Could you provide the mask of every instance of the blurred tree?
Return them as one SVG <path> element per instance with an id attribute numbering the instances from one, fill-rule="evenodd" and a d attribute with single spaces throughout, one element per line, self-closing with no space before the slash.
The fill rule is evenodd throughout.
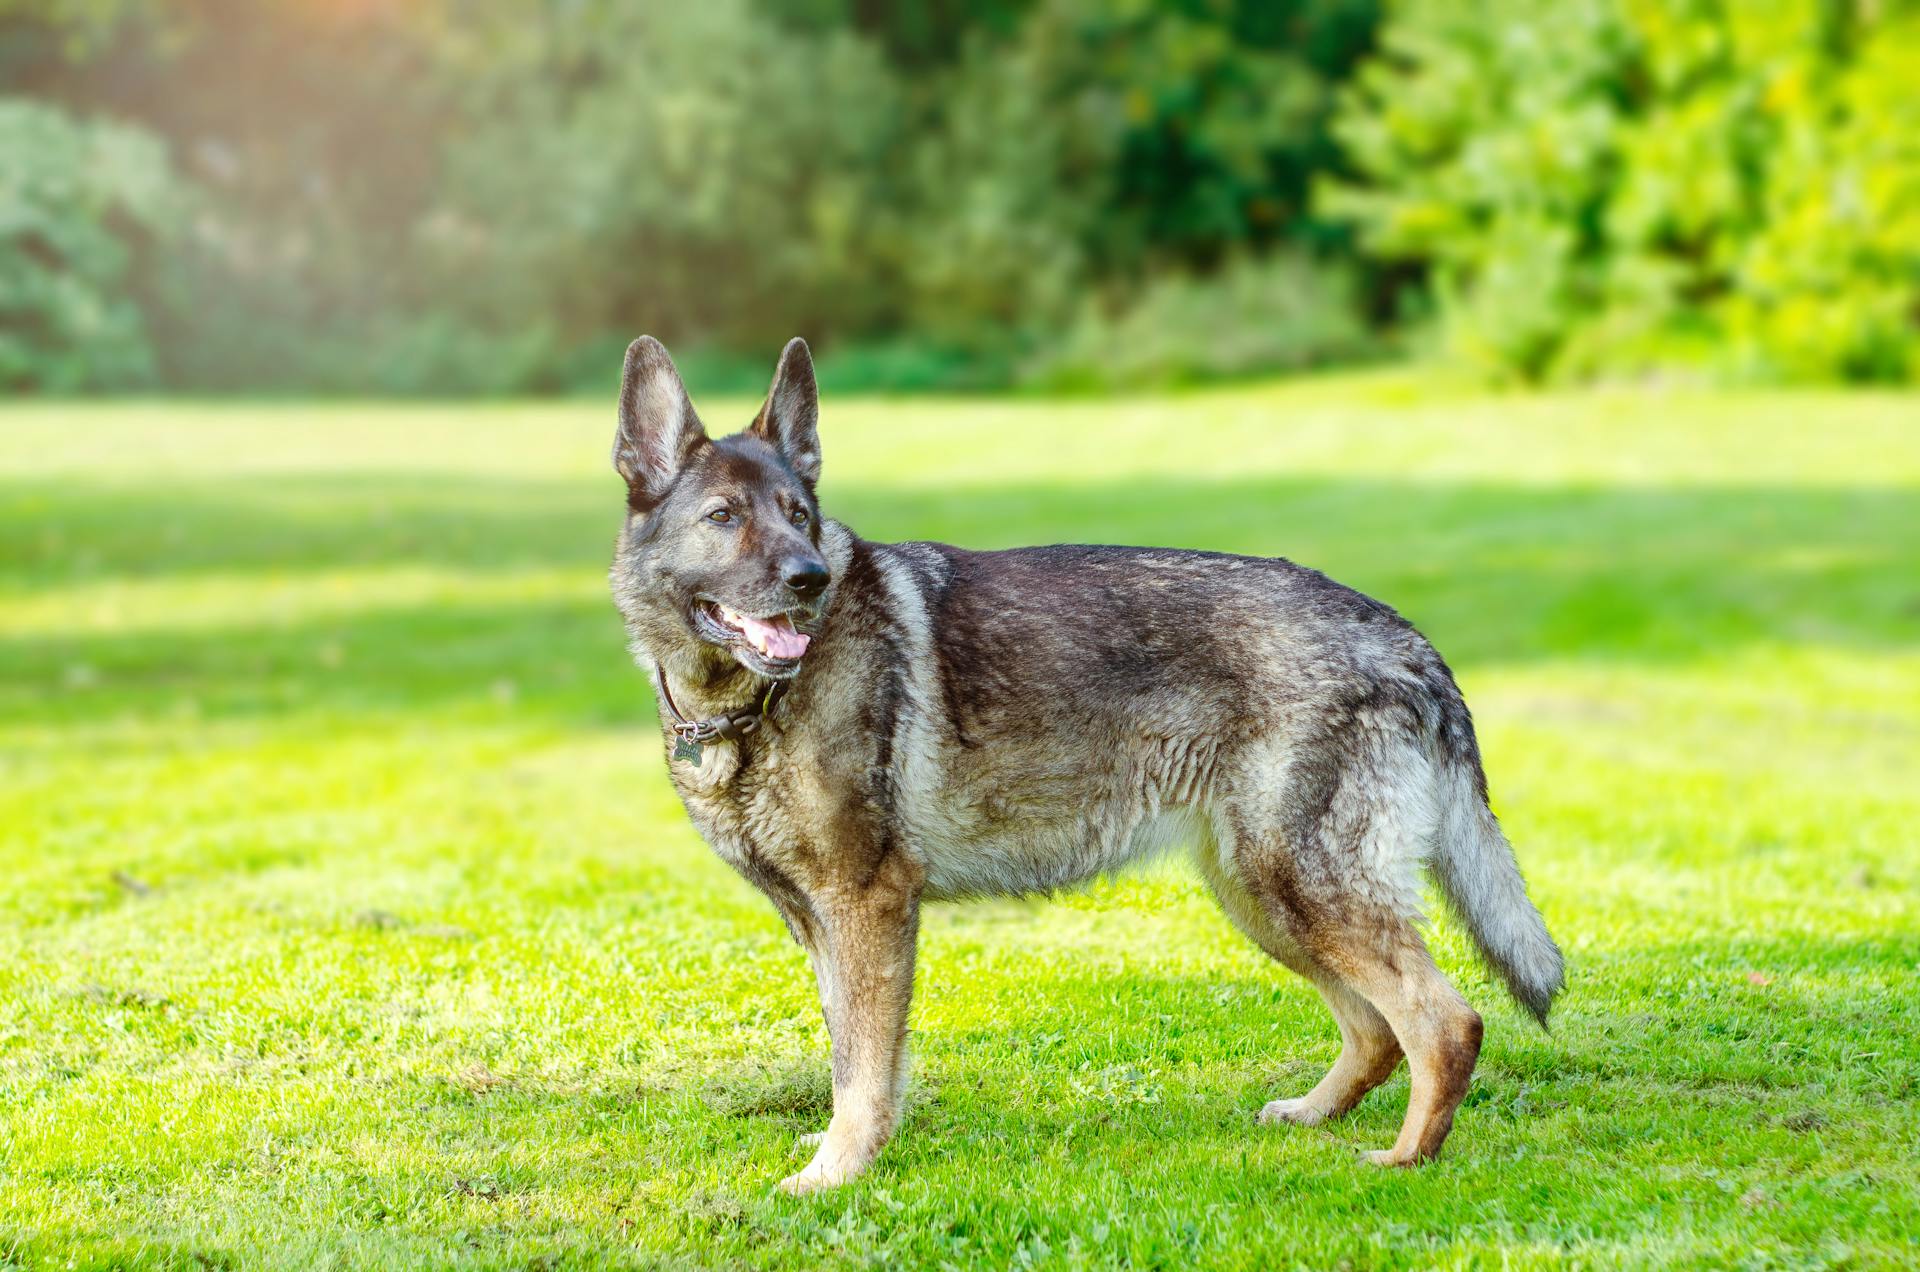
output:
<path id="1" fill-rule="evenodd" d="M 180 173 L 197 191 L 189 232 L 129 296 L 148 314 L 164 378 L 199 388 L 367 388 L 369 352 L 384 328 L 403 325 L 431 297 L 412 261 L 414 225 L 430 209 L 440 178 L 440 139 L 452 122 L 416 25 L 429 8 L 391 0 L 296 0 L 270 5 L 238 0 L 0 0 L 0 61 L 14 67 L 14 91 L 136 123 L 168 140 Z"/>
<path id="2" fill-rule="evenodd" d="M 873 45 L 843 30 L 814 35 L 768 23 L 743 0 L 709 0 L 697 6 L 644 6 L 583 0 L 548 6 L 548 21 L 529 23 L 518 4 L 473 4 L 436 36 L 435 53 L 465 117 L 489 124 L 451 137 L 444 199 L 422 232 L 433 270 L 469 312 L 502 324 L 547 316 L 567 342 L 649 330 L 665 336 L 764 349 L 802 329 L 823 338 L 885 326 L 898 296 L 872 240 L 902 122 L 897 85 Z"/>
<path id="3" fill-rule="evenodd" d="M 143 314 L 125 293 L 136 248 L 144 237 L 164 238 L 177 226 L 181 196 L 161 144 L 139 130 L 80 120 L 40 102 L 0 97 L 0 388 L 14 391 L 119 388 L 146 383 L 153 369 Z"/>

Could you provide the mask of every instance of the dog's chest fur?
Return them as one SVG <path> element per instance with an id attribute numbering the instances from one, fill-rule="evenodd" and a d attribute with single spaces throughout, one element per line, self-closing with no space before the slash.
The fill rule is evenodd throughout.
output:
<path id="1" fill-rule="evenodd" d="M 694 824 L 719 855 L 763 891 L 812 893 L 860 883 L 891 853 L 906 857 L 929 899 L 1048 891 L 1114 870 L 1147 853 L 1205 835 L 1198 799 L 1180 801 L 1191 785 L 1178 780 L 1185 763 L 1169 756 L 1156 773 L 1135 753 L 1114 764 L 1087 749 L 1048 756 L 1044 740 L 1000 749 L 984 759 L 915 735 L 922 722 L 904 725 L 901 740 L 910 751 L 883 764 L 879 753 L 887 749 L 876 734 L 851 733 L 840 748 L 812 735 L 809 721 L 761 734 L 740 747 L 710 748 L 699 766 L 674 761 L 675 781 Z M 860 751 L 869 752 L 872 763 L 857 763 Z"/>

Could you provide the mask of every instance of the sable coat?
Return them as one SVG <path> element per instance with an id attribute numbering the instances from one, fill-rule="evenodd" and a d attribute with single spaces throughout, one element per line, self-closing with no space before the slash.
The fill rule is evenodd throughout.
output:
<path id="1" fill-rule="evenodd" d="M 1479 1049 L 1480 1019 L 1434 967 L 1417 932 L 1420 868 L 1430 868 L 1487 959 L 1519 1001 L 1542 1020 L 1561 982 L 1561 963 L 1490 809 L 1471 718 L 1444 660 L 1390 608 L 1290 561 L 1171 549 L 1065 545 L 980 553 L 934 543 L 873 544 L 819 513 L 817 395 L 804 344 L 788 345 L 763 410 L 744 434 L 707 439 L 663 348 L 644 338 L 629 351 L 614 460 L 629 488 L 612 580 L 638 658 L 666 682 L 661 725 L 750 710 L 775 680 L 787 686 L 775 710 L 748 735 L 668 759 L 672 780 L 706 841 L 771 899 L 815 963 L 834 1047 L 835 1117 L 812 1164 L 785 1184 L 798 1192 L 837 1183 L 864 1168 L 898 1123 L 914 931 L 920 902 L 1071 887 L 1160 848 L 1186 843 L 1229 916 L 1268 952 L 1316 983 L 1342 1027 L 1342 1062 L 1306 1097 L 1269 1103 L 1264 1120 L 1309 1123 L 1343 1113 L 1407 1055 L 1416 1086 L 1400 1141 L 1376 1159 L 1402 1165 L 1437 1154 Z"/>

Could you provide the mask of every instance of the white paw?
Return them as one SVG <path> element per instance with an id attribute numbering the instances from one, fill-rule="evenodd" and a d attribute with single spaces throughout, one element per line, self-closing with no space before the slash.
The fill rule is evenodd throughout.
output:
<path id="1" fill-rule="evenodd" d="M 798 1146 L 805 1148 L 816 1148 L 825 1140 L 826 1132 L 822 1130 L 800 1136 L 797 1141 Z"/>
<path id="2" fill-rule="evenodd" d="M 1257 1118 L 1260 1124 L 1288 1124 L 1306 1127 L 1315 1126 L 1327 1120 L 1328 1114 L 1322 1109 L 1310 1104 L 1304 1098 L 1273 1101 L 1264 1106 Z"/>
<path id="3" fill-rule="evenodd" d="M 1362 1159 L 1372 1165 L 1383 1167 L 1410 1167 L 1419 1163 L 1417 1158 L 1401 1154 L 1395 1149 L 1368 1151 L 1362 1154 Z"/>

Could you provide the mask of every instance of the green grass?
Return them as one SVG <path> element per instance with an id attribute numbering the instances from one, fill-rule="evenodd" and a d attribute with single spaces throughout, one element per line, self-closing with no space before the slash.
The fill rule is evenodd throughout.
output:
<path id="1" fill-rule="evenodd" d="M 1256 1128 L 1259 1105 L 1312 1084 L 1338 1045 L 1317 998 L 1235 935 L 1184 868 L 1159 869 L 1056 901 L 936 909 L 925 926 L 910 1120 L 868 1178 L 821 1200 L 774 1192 L 828 1112 L 825 1041 L 807 971 L 772 910 L 701 846 L 666 784 L 645 681 L 630 666 L 602 578 L 620 501 L 606 463 L 611 407 L 17 406 L 0 411 L 0 1267 L 1027 1266 L 1900 1265 L 1913 1259 L 1920 1203 L 1920 401 L 1908 395 L 1462 397 L 1373 376 L 1120 403 L 828 402 L 826 500 L 864 534 L 998 545 L 1067 539 L 1173 543 L 1293 556 L 1401 607 L 1453 661 L 1479 718 L 1496 800 L 1571 972 L 1551 1036 L 1494 993 L 1447 920 L 1433 934 L 1442 962 L 1488 1016 L 1488 1046 L 1444 1161 L 1414 1173 L 1359 1167 L 1355 1152 L 1391 1141 L 1406 1099 L 1404 1074 L 1328 1129 Z M 744 420 L 739 402 L 709 404 L 709 420 Z"/>

